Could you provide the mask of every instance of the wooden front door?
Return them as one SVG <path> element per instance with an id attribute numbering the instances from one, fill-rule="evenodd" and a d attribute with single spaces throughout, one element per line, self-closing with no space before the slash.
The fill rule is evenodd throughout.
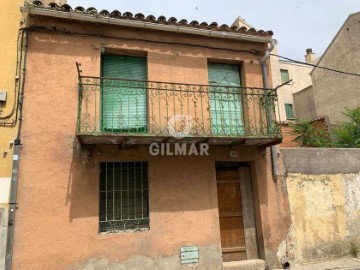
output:
<path id="1" fill-rule="evenodd" d="M 245 241 L 244 224 L 242 209 L 242 203 L 239 172 L 238 168 L 217 168 L 216 172 L 219 212 L 220 222 L 221 244 L 222 245 L 223 261 L 231 261 L 246 260 L 247 258 Z"/>

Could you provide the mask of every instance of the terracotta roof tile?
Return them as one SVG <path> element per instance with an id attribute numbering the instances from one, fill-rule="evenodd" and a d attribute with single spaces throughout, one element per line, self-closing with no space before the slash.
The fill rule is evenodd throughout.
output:
<path id="1" fill-rule="evenodd" d="M 82 13 L 85 12 L 85 8 L 80 6 L 78 6 L 73 10 L 76 12 Z"/>
<path id="2" fill-rule="evenodd" d="M 168 19 L 168 23 L 171 24 L 176 24 L 177 23 L 177 19 L 174 17 L 172 17 Z"/>
<path id="3" fill-rule="evenodd" d="M 145 18 L 144 14 L 140 13 L 136 13 L 138 14 L 135 14 L 135 18 L 139 20 L 144 20 Z"/>
<path id="4" fill-rule="evenodd" d="M 115 10 L 111 12 L 110 15 L 111 18 L 121 18 L 121 12 L 117 10 Z"/>
<path id="5" fill-rule="evenodd" d="M 103 10 L 99 12 L 99 14 L 105 17 L 110 17 L 110 12 L 106 10 Z"/>
<path id="6" fill-rule="evenodd" d="M 195 28 L 227 32 L 242 33 L 246 33 L 251 35 L 264 36 L 272 36 L 273 32 L 271 31 L 257 30 L 253 28 L 248 29 L 245 27 L 238 28 L 235 26 L 229 26 L 224 24 L 219 27 L 218 23 L 214 22 L 210 24 L 203 22 L 199 24 L 199 21 L 194 20 L 189 23 L 186 19 L 182 19 L 178 21 L 178 19 L 174 17 L 171 17 L 167 20 L 165 16 L 160 16 L 157 18 L 152 15 L 145 16 L 144 14 L 140 13 L 135 14 L 135 16 L 130 12 L 124 12 L 122 15 L 121 12 L 117 10 L 110 12 L 107 10 L 102 10 L 99 12 L 95 7 L 90 7 L 86 9 L 81 6 L 76 7 L 73 9 L 70 5 L 66 4 L 60 6 L 53 2 L 50 3 L 46 6 L 40 1 L 37 0 L 32 3 L 33 8 L 48 9 L 55 10 L 63 12 L 70 12 L 83 13 L 92 15 L 96 16 L 100 16 L 119 19 L 127 19 L 134 20 L 143 21 L 161 24 L 168 24 L 184 26 Z"/>

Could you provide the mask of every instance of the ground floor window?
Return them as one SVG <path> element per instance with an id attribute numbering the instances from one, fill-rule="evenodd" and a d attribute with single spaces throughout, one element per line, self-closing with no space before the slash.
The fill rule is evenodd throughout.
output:
<path id="1" fill-rule="evenodd" d="M 118 232 L 132 230 L 141 230 L 149 228 L 149 200 L 148 177 L 148 167 L 146 162 L 102 162 L 100 165 L 100 179 L 99 214 L 99 232 Z"/>

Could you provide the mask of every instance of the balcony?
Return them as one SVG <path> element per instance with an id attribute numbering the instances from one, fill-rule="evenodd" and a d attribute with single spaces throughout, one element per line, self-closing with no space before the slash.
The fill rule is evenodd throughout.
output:
<path id="1" fill-rule="evenodd" d="M 282 139 L 280 128 L 276 121 L 276 109 L 277 96 L 276 91 L 253 88 L 246 88 L 234 86 L 208 85 L 199 85 L 163 82 L 127 80 L 121 79 L 79 76 L 79 101 L 77 125 L 77 135 L 81 144 L 118 144 L 123 146 L 167 142 L 179 142 L 198 143 L 205 142 L 211 145 L 258 145 L 267 146 L 279 143 Z"/>

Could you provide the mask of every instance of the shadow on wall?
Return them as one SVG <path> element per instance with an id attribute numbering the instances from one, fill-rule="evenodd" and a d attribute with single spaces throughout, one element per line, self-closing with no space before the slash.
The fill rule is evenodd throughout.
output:
<path id="1" fill-rule="evenodd" d="M 215 165 L 215 161 L 210 157 L 191 156 L 185 158 L 180 156 L 176 157 L 168 157 L 164 156 L 154 157 L 150 156 L 149 152 L 147 147 L 134 147 L 127 150 L 115 145 L 101 146 L 81 147 L 76 138 L 73 144 L 73 155 L 69 174 L 68 185 L 66 200 L 66 205 L 70 205 L 70 222 L 74 219 L 88 217 L 97 217 L 99 212 L 99 196 L 100 162 L 135 161 L 147 161 L 149 165 L 149 182 L 150 210 L 152 213 L 161 212 L 192 212 L 212 210 L 217 209 L 217 199 Z"/>
<path id="2" fill-rule="evenodd" d="M 81 147 L 76 137 L 73 143 L 73 153 L 69 175 L 67 193 L 65 205 L 70 205 L 70 222 L 75 218 L 89 217 L 98 216 L 98 210 L 92 206 L 94 205 L 93 201 L 98 202 L 98 178 L 99 172 L 95 165 L 89 158 L 90 151 L 81 148 Z"/>

